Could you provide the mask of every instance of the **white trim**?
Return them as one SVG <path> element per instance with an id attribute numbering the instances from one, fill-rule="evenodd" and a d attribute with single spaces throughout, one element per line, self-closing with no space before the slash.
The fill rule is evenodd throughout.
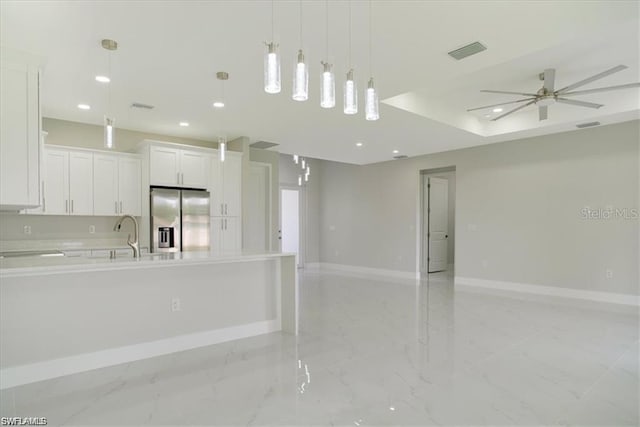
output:
<path id="1" fill-rule="evenodd" d="M 628 294 L 624 294 L 557 287 L 502 281 L 498 281 L 456 276 L 454 280 L 455 285 L 461 285 L 520 292 L 559 297 L 580 299 L 606 303 L 610 303 L 634 306 L 640 306 L 640 296 Z"/>
<path id="2" fill-rule="evenodd" d="M 360 266 L 329 263 L 318 263 L 319 269 L 322 270 L 330 270 L 349 273 L 390 277 L 395 278 L 416 280 L 420 278 L 419 273 L 408 271 L 404 271 L 372 268 Z"/>
<path id="3" fill-rule="evenodd" d="M 81 372 L 168 354 L 248 337 L 274 332 L 281 329 L 281 322 L 279 318 L 272 320 L 268 320 L 237 326 L 183 335 L 155 341 L 115 348 L 29 364 L 10 367 L 0 369 L 0 389 L 4 389 Z"/>

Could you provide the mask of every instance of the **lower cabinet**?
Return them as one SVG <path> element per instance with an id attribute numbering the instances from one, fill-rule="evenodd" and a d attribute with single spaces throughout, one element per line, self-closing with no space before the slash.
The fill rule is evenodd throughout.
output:
<path id="1" fill-rule="evenodd" d="M 240 217 L 211 217 L 211 249 L 213 253 L 221 254 L 237 252 L 241 250 Z"/>

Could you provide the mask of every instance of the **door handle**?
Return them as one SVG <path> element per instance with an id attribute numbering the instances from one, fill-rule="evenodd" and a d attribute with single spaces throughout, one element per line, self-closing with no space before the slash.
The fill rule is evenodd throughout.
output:
<path id="1" fill-rule="evenodd" d="M 65 203 L 65 213 L 68 213 L 68 201 L 66 198 Z"/>
<path id="2" fill-rule="evenodd" d="M 74 201 L 72 198 L 71 203 L 71 213 L 75 212 L 74 211 Z"/>
<path id="3" fill-rule="evenodd" d="M 179 186 L 180 182 L 180 174 L 181 173 L 177 172 L 177 183 Z"/>
<path id="4" fill-rule="evenodd" d="M 117 215 L 118 211 L 118 202 L 116 201 L 114 201 L 115 205 L 115 212 Z"/>
<path id="5" fill-rule="evenodd" d="M 224 222 L 225 226 L 225 230 L 227 230 L 228 229 L 227 224 L 227 220 L 225 217 Z"/>
<path id="6" fill-rule="evenodd" d="M 228 207 L 227 203 L 224 204 L 225 208 L 225 215 L 229 214 L 228 213 Z"/>
<path id="7" fill-rule="evenodd" d="M 43 180 L 42 185 L 42 198 L 43 206 L 42 208 L 43 212 L 46 212 L 46 206 L 45 189 L 45 183 Z"/>

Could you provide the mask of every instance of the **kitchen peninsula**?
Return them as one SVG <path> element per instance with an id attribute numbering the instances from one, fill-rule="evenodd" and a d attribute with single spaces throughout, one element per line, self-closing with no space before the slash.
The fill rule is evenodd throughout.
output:
<path id="1" fill-rule="evenodd" d="M 295 255 L 278 253 L 247 253 L 216 255 L 206 252 L 167 254 L 145 254 L 138 261 L 132 258 L 102 259 L 60 257 L 38 260 L 2 259 L 0 265 L 0 350 L 2 389 L 65 375 L 281 330 L 297 334 L 297 283 Z"/>

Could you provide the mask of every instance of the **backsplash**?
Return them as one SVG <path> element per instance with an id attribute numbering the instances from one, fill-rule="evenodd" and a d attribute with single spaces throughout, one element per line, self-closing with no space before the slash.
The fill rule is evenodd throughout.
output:
<path id="1" fill-rule="evenodd" d="M 97 248 L 117 246 L 126 247 L 127 235 L 133 231 L 133 227 L 129 221 L 124 223 L 120 232 L 112 231 L 118 217 L 81 216 L 28 215 L 13 213 L 0 213 L 0 251 L 41 249 L 82 248 Z"/>

